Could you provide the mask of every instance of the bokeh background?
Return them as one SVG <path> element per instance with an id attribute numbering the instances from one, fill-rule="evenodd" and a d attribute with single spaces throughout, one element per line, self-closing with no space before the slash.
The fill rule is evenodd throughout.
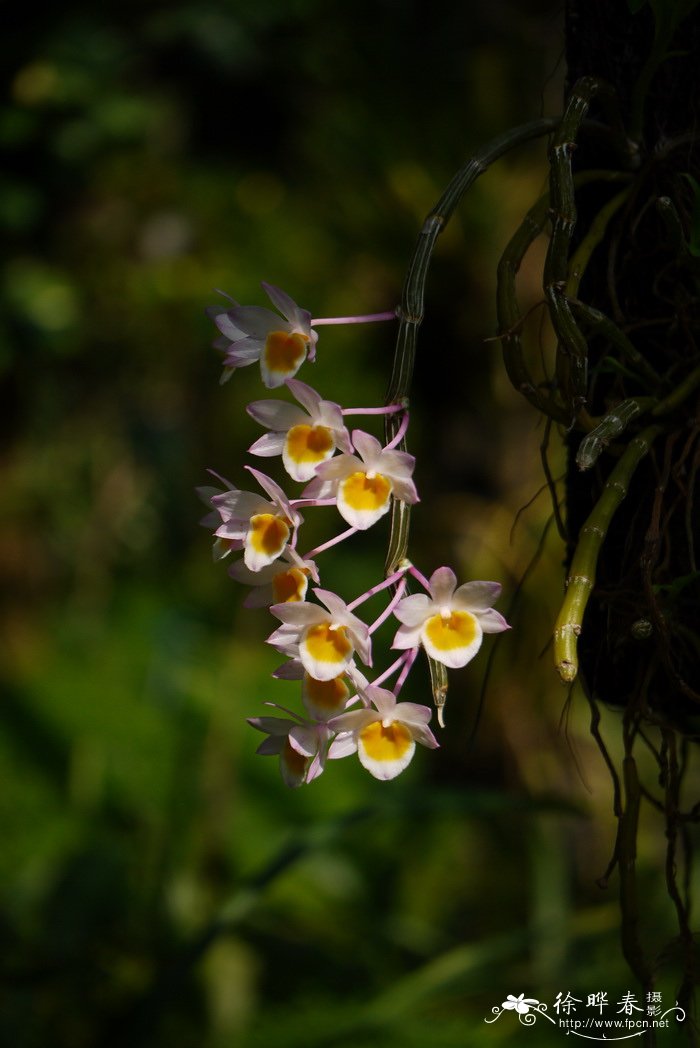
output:
<path id="1" fill-rule="evenodd" d="M 2 986 L 0 1040 L 14 1048 L 301 1046 L 455 1046 L 561 1042 L 562 1032 L 524 1030 L 511 1012 L 489 1027 L 483 1021 L 509 993 L 543 999 L 606 991 L 611 1001 L 633 986 L 620 954 L 616 887 L 598 888 L 615 840 L 610 781 L 587 730 L 589 711 L 581 692 L 568 696 L 555 681 L 546 644 L 561 592 L 563 551 L 542 486 L 540 421 L 509 387 L 493 340 L 495 269 L 501 249 L 545 184 L 546 158 L 540 142 L 499 163 L 478 182 L 437 246 L 420 340 L 410 436 L 422 502 L 414 515 L 412 556 L 425 572 L 450 562 L 462 578 L 501 578 L 512 633 L 488 640 L 476 662 L 453 676 L 440 751 L 420 753 L 400 780 L 380 785 L 352 759 L 333 764 L 313 786 L 287 792 L 273 760 L 254 756 L 260 737 L 244 723 L 270 699 L 298 707 L 296 688 L 269 679 L 280 658 L 262 643 L 273 621 L 241 608 L 242 595 L 212 556 L 194 490 L 211 466 L 242 485 L 245 448 L 261 433 L 243 409 L 263 392 L 256 367 L 241 371 L 224 387 L 205 309 L 221 287 L 243 302 L 263 304 L 260 279 L 280 285 L 318 316 L 382 310 L 395 305 L 417 230 L 452 174 L 479 145 L 516 123 L 559 111 L 564 76 L 562 11 L 552 0 L 417 3 L 409 0 L 213 0 L 87 4 L 69 0 L 41 15 L 19 6 L 1 43 L 5 89 L 0 115 L 0 222 L 5 246 L 0 305 L 2 643 L 0 917 Z M 342 404 L 380 404 L 389 374 L 394 332 L 385 327 L 322 330 L 318 363 L 300 376 Z M 639 844 L 645 933 L 659 949 L 673 934 L 671 907 L 663 891 L 660 828 L 650 819 Z M 347 544 L 326 577 L 348 600 L 381 577 L 386 528 Z M 537 305 L 541 243 L 520 274 L 522 309 Z M 413 674 L 405 698 L 430 701 L 425 667 Z M 536 307 L 530 336 L 536 352 L 548 342 Z M 331 511 L 317 511 L 319 540 L 336 526 Z M 561 478 L 564 458 L 552 440 L 551 470 Z M 612 753 L 616 753 L 616 716 L 604 715 Z"/>

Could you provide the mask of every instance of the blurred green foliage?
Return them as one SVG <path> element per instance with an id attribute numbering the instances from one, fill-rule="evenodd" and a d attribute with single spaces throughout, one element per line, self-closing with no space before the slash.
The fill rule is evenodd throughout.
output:
<path id="1" fill-rule="evenodd" d="M 240 481 L 243 449 L 259 434 L 242 407 L 261 394 L 254 367 L 219 389 L 213 329 L 202 313 L 219 286 L 244 302 L 261 302 L 260 279 L 277 283 L 319 315 L 380 310 L 395 303 L 419 221 L 470 150 L 508 125 L 558 108 L 561 27 L 549 2 L 473 4 L 283 0 L 84 4 L 72 0 L 43 14 L 19 8 L 1 44 L 6 87 L 0 115 L 0 221 L 5 246 L 0 307 L 2 660 L 0 918 L 3 940 L 0 1040 L 16 1048 L 285 1046 L 514 1044 L 521 1032 L 512 1015 L 487 1028 L 482 1021 L 509 992 L 553 999 L 557 992 L 629 989 L 618 947 L 615 899 L 594 887 L 613 845 L 608 782 L 585 731 L 586 709 L 571 713 L 568 740 L 557 731 L 563 698 L 536 652 L 545 644 L 558 592 L 560 548 L 550 537 L 535 581 L 512 608 L 515 629 L 496 658 L 480 730 L 470 743 L 487 657 L 455 676 L 441 751 L 421 755 L 402 779 L 385 787 L 345 760 L 310 788 L 288 794 L 245 723 L 269 697 L 294 703 L 294 688 L 269 682 L 278 658 L 261 643 L 270 626 L 264 615 L 245 614 L 222 565 L 213 566 L 194 491 L 208 465 Z M 540 486 L 535 421 L 503 381 L 491 342 L 494 263 L 512 227 L 542 186 L 543 157 L 533 148 L 480 181 L 436 253 L 418 368 L 411 445 L 419 454 L 415 558 L 427 572 L 448 559 L 467 577 L 503 577 L 511 600 L 550 514 L 543 495 L 508 540 L 515 512 Z M 312 382 L 329 398 L 378 404 L 388 375 L 392 332 L 325 332 Z M 342 558 L 332 583 L 349 595 L 381 570 L 384 536 L 370 536 Z M 648 919 L 662 941 L 669 924 L 653 845 L 647 858 Z M 410 697 L 425 699 L 425 673 Z"/>

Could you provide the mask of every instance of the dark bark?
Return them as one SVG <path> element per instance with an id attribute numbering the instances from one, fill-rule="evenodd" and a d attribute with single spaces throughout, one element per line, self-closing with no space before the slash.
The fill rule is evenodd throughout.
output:
<path id="1" fill-rule="evenodd" d="M 595 697 L 695 735 L 700 727 L 700 401 L 697 390 L 663 418 L 664 431 L 635 474 L 629 492 L 613 520 L 599 558 L 594 590 L 586 612 L 579 644 L 582 681 Z M 588 410 L 592 416 L 603 415 L 626 397 L 672 395 L 700 363 L 700 261 L 687 250 L 696 202 L 690 175 L 700 182 L 696 140 L 700 102 L 700 7 L 681 23 L 670 48 L 672 52 L 651 78 L 644 107 L 639 156 L 631 196 L 611 224 L 581 284 L 580 298 L 612 318 L 659 374 L 658 385 L 616 367 L 610 344 L 599 336 L 590 338 Z M 632 16 L 623 0 L 570 0 L 567 9 L 568 90 L 582 75 L 601 77 L 613 86 L 627 128 L 634 119 L 634 89 L 654 41 L 654 20 L 648 4 Z M 647 423 L 648 417 L 622 435 L 591 470 L 581 474 L 573 461 L 581 431 L 569 435 L 568 520 L 571 549 L 623 445 Z M 574 161 L 578 168 L 615 166 L 614 153 L 594 128 L 580 134 Z M 592 188 L 579 194 L 576 238 L 581 238 L 610 191 Z M 603 118 L 593 105 L 590 114 L 594 121 Z"/>

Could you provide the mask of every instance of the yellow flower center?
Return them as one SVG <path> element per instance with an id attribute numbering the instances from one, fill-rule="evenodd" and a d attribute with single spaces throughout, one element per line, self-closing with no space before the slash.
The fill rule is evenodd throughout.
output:
<path id="1" fill-rule="evenodd" d="M 400 759 L 412 745 L 412 737 L 407 727 L 396 720 L 386 727 L 381 721 L 374 721 L 360 731 L 360 737 L 364 750 L 371 759 L 378 761 L 392 761 Z"/>
<path id="2" fill-rule="evenodd" d="M 276 603 L 302 601 L 306 593 L 308 581 L 307 574 L 301 569 L 295 567 L 275 575 L 272 582 L 273 594 Z"/>
<path id="3" fill-rule="evenodd" d="M 391 491 L 391 484 L 382 474 L 376 473 L 371 474 L 358 471 L 347 477 L 342 484 L 342 498 L 347 505 L 358 511 L 367 510 L 374 511 L 387 504 Z"/>
<path id="4" fill-rule="evenodd" d="M 251 517 L 248 537 L 251 546 L 256 552 L 271 556 L 281 552 L 289 538 L 290 530 L 286 522 L 276 515 L 265 513 Z"/>
<path id="5" fill-rule="evenodd" d="M 306 649 L 313 659 L 325 663 L 344 663 L 352 653 L 353 647 L 346 635 L 346 629 L 343 625 L 334 627 L 327 622 L 309 627 L 304 641 Z"/>
<path id="6" fill-rule="evenodd" d="M 286 440 L 287 453 L 292 460 L 298 463 L 315 463 L 323 460 L 334 447 L 331 430 L 324 426 L 311 426 L 304 423 L 290 428 Z"/>
<path id="7" fill-rule="evenodd" d="M 343 707 L 350 691 L 341 675 L 328 681 L 319 681 L 305 673 L 304 685 L 308 699 L 318 708 L 333 711 Z"/>
<path id="8" fill-rule="evenodd" d="M 264 358 L 268 368 L 272 372 L 290 373 L 295 371 L 306 355 L 309 337 L 299 332 L 293 332 L 275 331 L 267 335 L 264 351 Z"/>
<path id="9" fill-rule="evenodd" d="M 452 610 L 447 617 L 443 614 L 435 614 L 425 623 L 425 634 L 437 650 L 447 651 L 470 646 L 477 637 L 477 622 L 474 616 L 469 612 Z"/>

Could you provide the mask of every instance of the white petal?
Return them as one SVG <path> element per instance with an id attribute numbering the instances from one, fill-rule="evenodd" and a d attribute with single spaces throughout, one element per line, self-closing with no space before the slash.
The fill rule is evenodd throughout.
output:
<path id="1" fill-rule="evenodd" d="M 293 326 L 297 327 L 302 326 L 307 317 L 310 321 L 310 315 L 306 310 L 302 310 L 286 292 L 279 288 L 266 282 L 262 282 L 262 286 L 268 296 L 277 309 L 282 313 Z"/>
<path id="2" fill-rule="evenodd" d="M 302 628 L 329 621 L 329 614 L 317 605 L 306 601 L 301 602 L 286 602 L 273 605 L 270 610 L 277 617 L 286 624 Z"/>
<path id="3" fill-rule="evenodd" d="M 380 719 L 378 715 L 374 710 L 366 709 L 353 710 L 334 718 L 328 722 L 328 727 L 333 731 L 340 733 L 350 732 L 356 733 L 368 725 Z"/>
<path id="4" fill-rule="evenodd" d="M 450 605 L 451 599 L 457 583 L 456 577 L 451 568 L 444 566 L 437 569 L 432 575 L 429 581 L 430 589 L 433 599 L 438 606 L 446 605 Z"/>
<path id="5" fill-rule="evenodd" d="M 482 612 L 474 612 L 481 626 L 483 632 L 490 634 L 499 633 L 507 630 L 511 628 L 505 619 L 499 612 L 492 608 Z"/>
<path id="6" fill-rule="evenodd" d="M 247 337 L 231 343 L 225 350 L 225 364 L 232 367 L 241 367 L 250 365 L 258 359 L 262 350 L 262 344 L 259 339 Z"/>
<path id="7" fill-rule="evenodd" d="M 377 686 L 370 685 L 366 690 L 366 697 L 372 702 L 382 720 L 393 715 L 396 708 L 396 697 L 390 690 Z"/>
<path id="8" fill-rule="evenodd" d="M 219 307 L 208 307 L 205 311 L 223 334 L 232 341 L 238 340 L 246 336 L 246 332 L 237 327 L 232 320 L 227 310 L 224 310 Z"/>
<path id="9" fill-rule="evenodd" d="M 308 417 L 298 406 L 277 400 L 267 399 L 253 402 L 248 405 L 246 410 L 253 419 L 268 429 L 278 432 L 285 432 L 293 426 L 308 422 Z"/>
<path id="10" fill-rule="evenodd" d="M 412 480 L 408 479 L 397 478 L 392 475 L 392 489 L 394 497 L 403 502 L 409 505 L 414 505 L 420 500 L 415 485 Z"/>
<path id="11" fill-rule="evenodd" d="M 338 482 L 334 480 L 326 481 L 316 475 L 302 491 L 301 496 L 304 499 L 321 499 L 334 498 Z"/>
<path id="12" fill-rule="evenodd" d="M 433 602 L 426 594 L 419 593 L 410 595 L 399 602 L 393 612 L 394 616 L 403 624 L 409 626 L 420 626 L 430 615 L 435 613 L 435 606 Z"/>
<path id="13" fill-rule="evenodd" d="M 290 329 L 290 325 L 273 312 L 265 307 L 251 306 L 240 306 L 228 312 L 228 316 L 235 326 L 244 332 L 247 336 L 264 340 L 271 331 Z"/>
<path id="14" fill-rule="evenodd" d="M 284 449 L 285 439 L 284 433 L 266 433 L 251 445 L 247 451 L 252 454 L 262 457 L 271 457 L 281 455 Z"/>
<path id="15" fill-rule="evenodd" d="M 359 429 L 355 429 L 352 434 L 352 443 L 365 464 L 365 467 L 373 468 L 380 456 L 382 451 L 382 445 L 375 437 Z"/>
<path id="16" fill-rule="evenodd" d="M 291 507 L 288 497 L 281 487 L 271 478 L 250 466 L 244 467 L 252 474 L 260 485 L 283 512 L 288 519 L 296 526 L 302 522 L 301 515 Z"/>
<path id="17" fill-rule="evenodd" d="M 423 725 L 427 725 L 430 721 L 432 716 L 432 712 L 430 708 L 424 705 L 410 702 L 400 702 L 395 705 L 394 715 L 396 719 L 412 727 Z"/>
<path id="18" fill-rule="evenodd" d="M 459 586 L 454 593 L 452 607 L 470 611 L 479 612 L 491 608 L 500 595 L 502 586 L 498 583 L 487 581 L 472 581 Z"/>
<path id="19" fill-rule="evenodd" d="M 324 463 L 320 464 L 317 468 L 317 477 L 327 481 L 342 479 L 357 471 L 365 472 L 365 466 L 356 456 L 347 454 L 341 454 Z"/>
<path id="20" fill-rule="evenodd" d="M 407 452 L 391 449 L 382 451 L 378 469 L 394 478 L 407 480 L 412 477 L 415 467 L 415 457 Z"/>
<path id="21" fill-rule="evenodd" d="M 422 623 L 415 626 L 401 625 L 398 630 L 391 645 L 392 649 L 401 650 L 414 648 L 419 646 L 421 642 Z"/>
<path id="22" fill-rule="evenodd" d="M 286 383 L 295 398 L 302 406 L 308 414 L 315 420 L 319 412 L 319 406 L 321 402 L 320 394 L 307 384 L 297 379 L 288 379 Z"/>
<path id="23" fill-rule="evenodd" d="M 340 734 L 331 744 L 329 748 L 328 755 L 328 759 L 339 759 L 350 755 L 356 752 L 357 748 L 357 741 L 352 733 L 347 734 Z"/>
<path id="24" fill-rule="evenodd" d="M 439 744 L 432 731 L 427 725 L 421 724 L 412 724 L 410 729 L 415 740 L 425 747 L 432 749 L 439 748 Z"/>

